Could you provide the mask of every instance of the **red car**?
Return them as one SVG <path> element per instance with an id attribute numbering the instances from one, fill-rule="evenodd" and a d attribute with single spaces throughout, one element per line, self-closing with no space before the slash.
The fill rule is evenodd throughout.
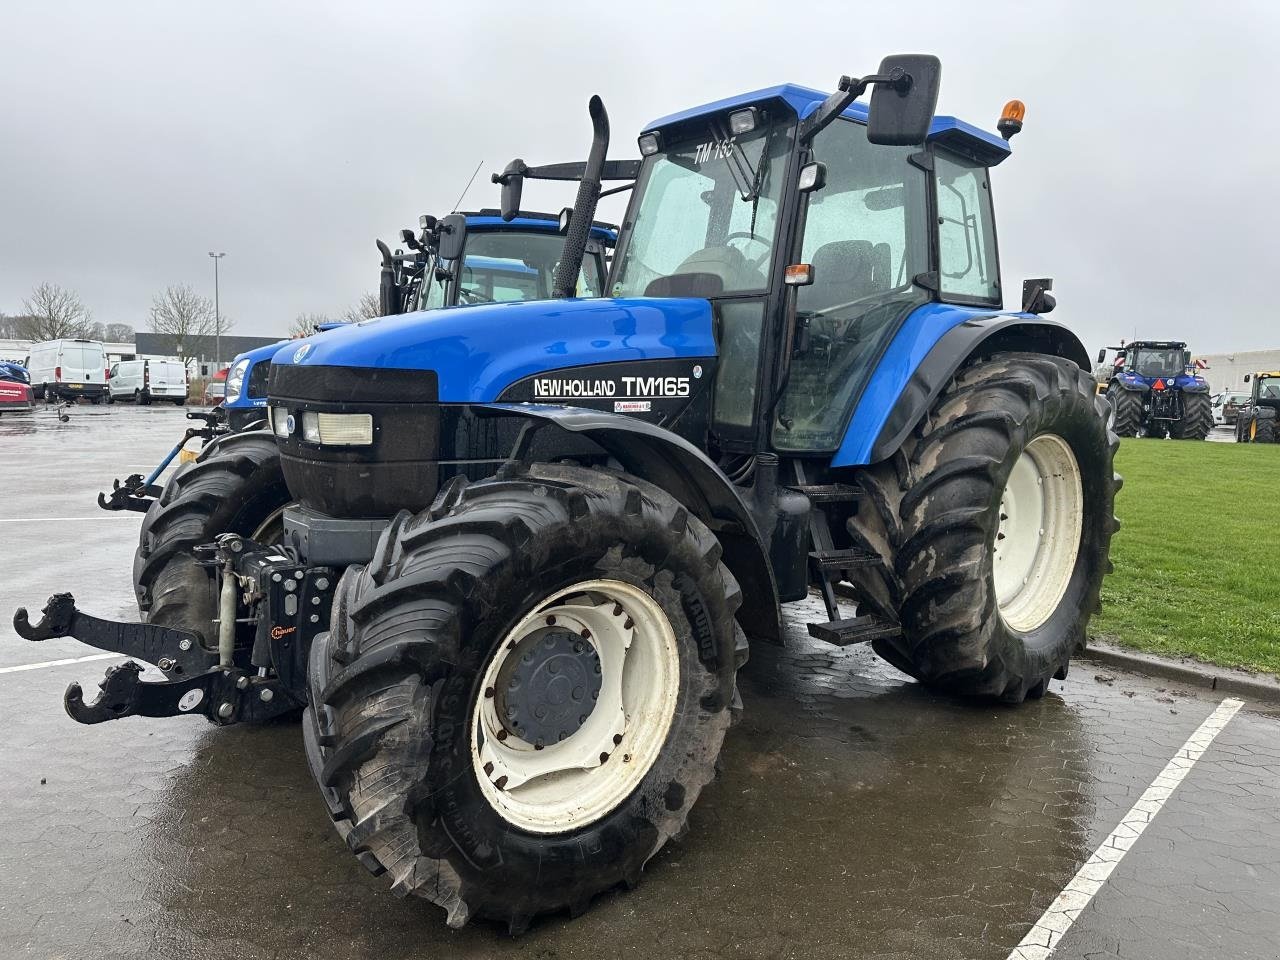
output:
<path id="1" fill-rule="evenodd" d="M 33 406 L 33 394 L 30 385 L 7 379 L 0 379 L 0 413 L 15 411 L 30 411 Z"/>

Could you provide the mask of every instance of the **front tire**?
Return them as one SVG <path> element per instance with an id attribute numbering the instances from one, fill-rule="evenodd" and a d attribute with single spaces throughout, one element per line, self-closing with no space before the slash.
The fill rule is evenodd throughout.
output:
<path id="1" fill-rule="evenodd" d="M 1039 354 L 1009 354 L 964 368 L 939 398 L 923 424 L 894 457 L 859 474 L 867 497 L 848 524 L 855 543 L 880 554 L 884 563 L 850 570 L 853 586 L 870 611 L 901 624 L 900 637 L 875 643 L 875 649 L 891 663 L 925 683 L 957 694 L 995 697 L 1012 703 L 1043 695 L 1051 678 L 1065 678 L 1070 658 L 1085 646 L 1088 617 L 1099 607 L 1101 580 L 1109 568 L 1109 543 L 1118 524 L 1113 515 L 1114 495 L 1121 482 L 1111 466 L 1118 441 L 1106 426 L 1107 401 L 1096 396 L 1090 376 L 1068 360 Z"/>
<path id="2" fill-rule="evenodd" d="M 224 436 L 205 447 L 195 462 L 179 465 L 144 518 L 134 562 L 134 587 L 140 610 L 148 622 L 197 632 L 208 649 L 216 649 L 217 637 L 212 622 L 217 615 L 216 581 L 208 569 L 195 564 L 193 547 L 212 542 L 219 534 L 231 532 L 273 543 L 282 509 L 291 499 L 284 481 L 274 436 L 262 430 Z"/>
<path id="3" fill-rule="evenodd" d="M 1249 441 L 1255 443 L 1272 443 L 1276 441 L 1276 412 L 1270 408 L 1259 408 L 1254 414 L 1250 424 Z"/>
<path id="4" fill-rule="evenodd" d="M 477 916 L 499 919 L 518 933 L 538 914 L 566 908 L 576 916 L 598 892 L 638 881 L 644 863 L 684 827 L 690 809 L 714 772 L 733 700 L 740 594 L 711 533 L 668 494 L 636 478 L 573 466 L 534 465 L 524 476 L 447 486 L 431 509 L 414 517 L 403 511 L 384 532 L 370 565 L 347 570 L 336 596 L 332 631 L 313 644 L 310 675 L 313 705 L 304 724 L 308 757 L 339 832 L 367 869 L 388 873 L 395 893 L 418 895 L 444 908 L 454 928 Z M 594 706 L 560 717 L 535 680 L 562 656 L 566 674 L 593 674 L 573 657 L 594 655 L 599 657 L 601 684 Z M 613 682 L 640 699 L 623 701 L 621 726 L 600 725 Z M 632 632 L 621 676 L 611 676 L 608 634 Z M 648 700 L 639 691 L 646 677 L 666 677 L 650 687 Z M 661 633 L 660 640 L 640 642 L 641 630 Z"/>

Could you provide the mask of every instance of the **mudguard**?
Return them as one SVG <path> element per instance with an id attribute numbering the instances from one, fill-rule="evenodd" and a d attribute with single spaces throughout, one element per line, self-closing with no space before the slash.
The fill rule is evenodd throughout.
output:
<path id="1" fill-rule="evenodd" d="M 588 438 L 616 460 L 624 470 L 665 490 L 713 530 L 724 548 L 723 561 L 740 584 L 744 596 L 738 617 L 748 634 L 777 643 L 784 642 L 777 585 L 760 530 L 739 492 L 719 468 L 699 448 L 662 427 L 621 415 L 588 409 L 538 404 L 486 404 L 473 407 L 478 414 L 517 416 L 545 423 Z"/>
<path id="2" fill-rule="evenodd" d="M 1077 336 L 1063 324 L 1030 314 L 1000 314 L 970 318 L 948 330 L 929 351 L 910 376 L 878 433 L 867 462 L 874 463 L 891 456 L 900 446 L 959 368 L 976 353 L 1009 350 L 1046 353 L 1070 359 L 1086 371 L 1091 370 L 1088 352 Z"/>

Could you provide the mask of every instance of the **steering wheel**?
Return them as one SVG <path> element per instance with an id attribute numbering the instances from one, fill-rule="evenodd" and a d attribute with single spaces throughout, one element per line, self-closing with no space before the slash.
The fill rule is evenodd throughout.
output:
<path id="1" fill-rule="evenodd" d="M 743 253 L 744 258 L 754 270 L 760 271 L 771 254 L 772 248 L 770 242 L 746 231 L 738 231 L 727 235 L 723 245 L 728 246 L 729 242 L 735 239 L 741 239 L 762 245 L 765 249 L 763 254 L 757 260 L 752 260 Z"/>

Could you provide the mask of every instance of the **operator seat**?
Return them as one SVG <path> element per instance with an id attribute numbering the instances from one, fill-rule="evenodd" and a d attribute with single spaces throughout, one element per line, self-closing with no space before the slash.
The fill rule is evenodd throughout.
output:
<path id="1" fill-rule="evenodd" d="M 891 253 L 888 243 L 875 244 L 865 240 L 842 240 L 828 243 L 819 247 L 812 256 L 814 283 L 804 291 L 804 308 L 818 310 L 865 298 L 890 289 Z"/>

